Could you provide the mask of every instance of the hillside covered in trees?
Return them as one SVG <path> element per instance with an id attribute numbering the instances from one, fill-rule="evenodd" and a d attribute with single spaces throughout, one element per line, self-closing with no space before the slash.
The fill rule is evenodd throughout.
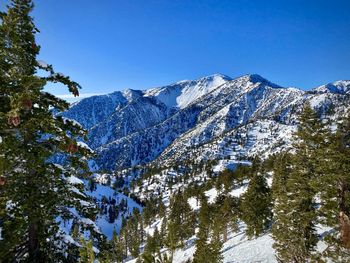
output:
<path id="1" fill-rule="evenodd" d="M 308 91 L 281 87 L 255 74 L 234 79 L 219 74 L 192 81 L 184 81 L 144 91 L 129 90 L 85 99 L 72 105 L 46 91 L 47 84 L 64 86 L 75 96 L 79 96 L 80 85 L 61 73 L 57 73 L 53 66 L 37 59 L 40 49 L 35 38 L 38 31 L 30 14 L 34 6 L 31 0 L 12 0 L 6 11 L 0 14 L 0 262 L 37 262 L 198 263 L 243 262 L 350 262 L 350 81 L 339 81 Z"/>

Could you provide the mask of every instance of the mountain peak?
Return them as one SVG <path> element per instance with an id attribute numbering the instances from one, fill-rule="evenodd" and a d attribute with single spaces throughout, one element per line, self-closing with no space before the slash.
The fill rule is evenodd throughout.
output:
<path id="1" fill-rule="evenodd" d="M 226 82 L 232 80 L 231 78 L 225 75 L 221 74 L 215 74 L 207 76 L 194 80 L 183 80 L 167 86 L 151 89 L 145 91 L 144 96 L 149 97 L 149 96 L 156 97 L 160 101 L 170 108 L 178 108 L 182 109 L 186 107 L 194 101 L 200 97 L 205 95 Z"/>
<path id="2" fill-rule="evenodd" d="M 254 82 L 264 82 L 269 81 L 261 76 L 262 75 L 256 74 L 249 74 L 248 76 L 251 81 Z"/>
<path id="3" fill-rule="evenodd" d="M 343 94 L 350 93 L 350 80 L 341 80 L 337 81 L 323 85 L 312 90 L 315 91 L 318 93 L 330 93 Z"/>
<path id="4" fill-rule="evenodd" d="M 181 84 L 195 82 L 212 81 L 216 79 L 216 80 L 221 79 L 227 81 L 233 80 L 232 79 L 232 78 L 226 75 L 218 73 L 217 73 L 210 75 L 206 76 L 193 80 L 188 80 L 188 79 L 175 82 L 174 85 L 177 84 Z"/>
<path id="5" fill-rule="evenodd" d="M 247 74 L 240 77 L 236 79 L 238 79 L 242 81 L 250 82 L 255 83 L 262 83 L 274 88 L 282 88 L 281 86 L 274 83 L 273 83 L 267 79 L 258 74 Z"/>
<path id="6" fill-rule="evenodd" d="M 211 80 L 216 78 L 220 78 L 226 80 L 232 80 L 232 78 L 226 75 L 218 73 L 210 75 L 200 78 L 199 80 Z"/>

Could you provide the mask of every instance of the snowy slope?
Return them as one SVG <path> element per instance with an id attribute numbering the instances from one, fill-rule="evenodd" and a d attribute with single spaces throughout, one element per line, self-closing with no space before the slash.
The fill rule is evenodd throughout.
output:
<path id="1" fill-rule="evenodd" d="M 342 81 L 338 81 L 324 85 L 314 89 L 315 92 L 320 93 L 329 93 L 346 94 L 350 94 L 350 80 L 346 80 Z"/>
<path id="2" fill-rule="evenodd" d="M 230 80 L 232 79 L 227 76 L 219 74 L 208 76 L 194 81 L 190 81 L 186 80 L 177 82 L 169 86 L 151 89 L 146 91 L 144 96 L 149 97 L 154 97 L 166 105 L 170 108 L 176 107 L 182 109 L 186 107 L 194 101 Z"/>
<path id="3" fill-rule="evenodd" d="M 247 75 L 234 79 L 218 74 L 195 80 L 181 81 L 168 86 L 142 91 L 128 90 L 107 95 L 91 97 L 74 104 L 64 115 L 76 120 L 89 130 L 89 146 L 99 154 L 95 160 L 100 168 L 110 170 L 121 169 L 153 162 L 168 164 L 203 151 L 202 155 L 197 159 L 216 158 L 224 155 L 230 158 L 252 156 L 259 153 L 265 156 L 275 151 L 290 147 L 290 138 L 297 125 L 297 118 L 305 102 L 309 102 L 323 117 L 330 113 L 335 117 L 343 115 L 350 104 L 349 81 L 339 81 L 319 87 L 309 91 L 304 91 L 294 88 L 283 88 L 269 81 L 258 75 Z M 210 153 L 210 149 L 220 149 L 217 154 Z M 207 145 L 205 150 L 203 145 Z"/>
<path id="4" fill-rule="evenodd" d="M 255 262 L 264 263 L 273 263 L 277 262 L 275 255 L 275 251 L 273 247 L 274 241 L 270 233 L 266 232 L 258 237 L 249 239 L 246 235 L 246 226 L 243 221 L 238 221 L 238 229 L 234 231 L 231 229 L 228 234 L 228 240 L 224 242 L 221 251 L 223 258 L 223 263 L 251 263 Z M 168 207 L 169 201 L 169 191 L 161 186 L 166 179 L 166 176 L 173 175 L 179 176 L 182 175 L 172 170 L 168 170 L 162 177 L 162 173 L 154 177 L 153 183 L 150 184 L 146 181 L 143 182 L 143 186 L 146 191 L 157 192 L 156 189 L 163 189 L 164 202 Z M 185 242 L 185 247 L 181 249 L 176 249 L 174 256 L 173 263 L 183 263 L 192 258 L 196 250 L 195 242 L 197 237 L 193 236 L 186 241 Z M 233 188 L 228 194 L 235 197 L 239 197 L 246 192 L 250 181 L 246 179 L 238 186 Z M 158 218 L 150 225 L 146 227 L 146 233 L 153 235 L 156 228 L 160 230 L 162 218 Z M 214 203 L 219 194 L 216 188 L 212 188 L 204 192 L 208 199 L 208 203 Z M 219 171 L 236 164 L 233 160 L 222 160 L 212 169 Z M 190 197 L 188 202 L 193 210 L 198 212 L 200 208 L 200 203 L 194 197 Z M 319 225 L 317 227 L 317 232 L 321 237 L 330 230 Z M 317 246 L 317 250 L 321 252 L 327 248 L 321 238 Z M 185 184 L 180 182 L 181 183 L 173 185 L 173 189 L 179 189 Z M 270 188 L 272 184 L 272 176 L 266 179 Z M 127 261 L 127 263 L 135 263 L 137 259 L 132 259 Z M 163 248 L 160 253 L 168 253 L 167 249 Z M 201 175 L 195 176 L 198 179 Z M 243 162 L 245 164 L 249 164 L 249 162 Z"/>
<path id="5" fill-rule="evenodd" d="M 223 256 L 223 263 L 247 263 L 256 262 L 273 263 L 277 262 L 274 255 L 275 251 L 272 247 L 274 241 L 268 233 L 262 235 L 256 238 L 250 239 L 249 240 L 245 234 L 245 224 L 239 221 L 238 230 L 234 232 L 230 231 L 228 236 L 228 240 L 224 243 L 221 251 Z M 182 263 L 192 258 L 196 249 L 195 243 L 196 237 L 195 235 L 185 242 L 185 248 L 176 250 L 174 256 L 173 263 Z M 217 189 L 213 188 L 205 192 L 209 203 L 214 203 L 218 195 Z M 247 187 L 247 183 L 244 183 L 242 186 L 232 190 L 230 195 L 238 197 L 246 191 Z M 159 219 L 147 228 L 147 232 L 151 234 L 154 232 L 155 228 L 160 228 L 161 222 L 162 219 Z M 194 198 L 189 198 L 189 203 L 194 210 L 198 210 L 201 207 L 196 202 Z M 136 259 L 132 260 L 126 262 L 130 263 L 135 263 Z M 167 252 L 163 249 L 163 253 Z"/>
<path id="6" fill-rule="evenodd" d="M 96 190 L 92 191 L 86 190 L 86 194 L 94 198 L 97 205 L 101 204 L 101 199 L 102 201 L 103 196 L 108 199 L 114 198 L 116 201 L 116 207 L 120 204 L 122 200 L 125 200 L 128 206 L 127 210 L 125 212 L 119 213 L 114 223 L 110 223 L 108 220 L 108 215 L 99 213 L 96 218 L 95 222 L 101 233 L 103 233 L 108 239 L 112 238 L 114 228 L 119 233 L 122 223 L 122 219 L 132 214 L 134 208 L 139 209 L 139 211 L 142 211 L 142 207 L 138 204 L 132 199 L 128 197 L 121 193 L 115 191 L 115 190 L 108 186 L 97 184 L 96 186 Z"/>
<path id="7" fill-rule="evenodd" d="M 306 101 L 324 118 L 334 119 L 343 116 L 350 106 L 350 81 L 339 81 L 319 87 L 309 91 L 304 91 L 294 88 L 284 88 L 269 81 L 258 75 L 247 75 L 234 79 L 221 75 L 214 75 L 196 80 L 182 81 L 163 87 L 142 91 L 129 90 L 85 99 L 73 105 L 64 115 L 81 123 L 90 132 L 88 144 L 98 154 L 95 160 L 101 169 L 114 170 L 127 181 L 131 179 L 135 170 L 140 169 L 139 165 L 148 165 L 162 168 L 161 172 L 142 182 L 142 187 L 137 186 L 131 191 L 141 199 L 146 199 L 155 194 L 162 194 L 163 201 L 167 206 L 172 192 L 186 188 L 189 184 L 205 182 L 211 173 L 207 172 L 207 160 L 216 160 L 212 172 L 216 174 L 226 168 L 233 169 L 238 164 L 248 164 L 247 159 L 254 156 L 264 157 L 292 147 L 293 135 L 297 128 L 299 115 Z M 141 210 L 140 206 L 131 199 L 107 186 L 97 185 L 97 189 L 92 192 L 86 191 L 86 194 L 94 198 L 96 204 L 101 210 L 94 222 L 86 222 L 110 238 L 115 227 L 118 232 L 123 216 L 129 215 L 134 207 Z M 238 231 L 229 233 L 229 237 L 222 250 L 225 263 L 258 262 L 275 262 L 272 237 L 268 234 L 249 240 L 245 235 L 245 225 L 240 222 Z M 109 223 L 108 213 L 101 211 L 106 209 L 102 199 L 115 199 L 118 206 L 127 201 L 128 208 L 119 210 L 115 222 Z M 185 249 L 176 251 L 174 263 L 181 263 L 192 257 L 195 250 L 195 236 L 188 240 Z M 238 197 L 246 191 L 249 182 L 245 182 L 231 191 L 230 195 Z M 197 165 L 201 163 L 200 170 L 186 174 L 186 169 L 189 161 Z M 205 192 L 210 202 L 214 202 L 218 192 L 213 188 Z M 152 224 L 145 232 L 152 234 L 155 228 L 161 226 L 161 218 Z M 198 210 L 200 205 L 193 197 L 189 202 L 193 210 Z M 167 186 L 169 181 L 173 182 L 171 189 Z M 326 231 L 320 226 L 320 234 Z M 321 241 L 318 249 L 322 249 Z M 107 209 L 112 205 L 108 202 Z"/>

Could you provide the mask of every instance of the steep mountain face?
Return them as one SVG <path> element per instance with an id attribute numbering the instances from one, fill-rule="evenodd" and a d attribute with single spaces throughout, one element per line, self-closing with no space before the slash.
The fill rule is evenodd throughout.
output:
<path id="1" fill-rule="evenodd" d="M 327 93 L 344 94 L 350 94 L 350 81 L 335 81 L 337 82 L 326 84 L 328 85 L 323 85 L 313 90 L 316 92 L 319 93 Z"/>
<path id="2" fill-rule="evenodd" d="M 340 81 L 317 88 L 308 92 L 303 91 L 293 88 L 283 88 L 270 83 L 260 77 L 254 76 L 245 76 L 234 81 L 229 82 L 213 92 L 218 94 L 209 94 L 202 99 L 202 101 L 215 97 L 214 101 L 200 113 L 200 119 L 196 126 L 180 136 L 161 154 L 157 161 L 164 164 L 169 165 L 177 161 L 195 157 L 198 161 L 209 159 L 220 159 L 224 158 L 239 159 L 255 156 L 265 156 L 291 147 L 293 134 L 297 127 L 297 118 L 305 102 L 310 103 L 324 118 L 327 113 L 332 118 L 341 117 L 349 106 L 349 86 L 347 81 Z M 325 86 L 334 88 L 324 90 Z"/>
<path id="3" fill-rule="evenodd" d="M 79 122 L 85 129 L 89 129 L 110 117 L 115 111 L 117 109 L 121 108 L 142 95 L 141 91 L 126 90 L 124 91 L 118 91 L 107 95 L 95 96 L 84 99 L 78 103 L 74 103 L 70 108 L 70 109 L 63 114 L 65 117 L 73 119 Z"/>
<path id="4" fill-rule="evenodd" d="M 165 164 L 169 165 L 177 161 L 195 157 L 199 160 L 217 158 L 244 158 L 258 154 L 265 155 L 287 148 L 291 145 L 291 138 L 297 124 L 297 117 L 304 103 L 308 102 L 324 116 L 330 113 L 334 116 L 341 116 L 348 107 L 350 98 L 350 81 L 339 81 L 319 87 L 307 92 L 293 88 L 284 88 L 272 83 L 258 75 L 247 75 L 234 79 L 221 75 L 214 75 L 191 81 L 181 81 L 168 86 L 142 91 L 129 90 L 85 99 L 73 105 L 70 110 L 64 113 L 65 117 L 73 118 L 89 130 L 89 146 L 98 152 L 98 156 L 95 161 L 100 168 L 111 170 L 118 169 L 151 162 L 155 160 L 159 164 Z"/>
<path id="5" fill-rule="evenodd" d="M 154 97 L 165 104 L 168 108 L 178 108 L 182 109 L 186 107 L 194 101 L 199 98 L 205 95 L 228 81 L 233 80 L 229 77 L 224 75 L 216 74 L 214 75 L 205 77 L 198 80 L 192 81 L 181 81 L 171 85 L 164 87 L 157 88 L 151 89 L 145 92 L 145 96 L 150 97 Z"/>
<path id="6" fill-rule="evenodd" d="M 124 106 L 115 109 L 112 114 L 91 128 L 89 135 L 91 147 L 96 148 L 105 145 L 125 136 L 152 126 L 162 121 L 168 117 L 168 108 L 154 98 L 141 96 L 131 101 Z"/>

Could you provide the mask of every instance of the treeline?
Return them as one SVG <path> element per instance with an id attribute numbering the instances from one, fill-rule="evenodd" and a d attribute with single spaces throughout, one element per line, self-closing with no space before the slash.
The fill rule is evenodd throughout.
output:
<path id="1" fill-rule="evenodd" d="M 272 232 L 275 242 L 274 247 L 277 253 L 277 257 L 280 262 L 305 262 L 309 260 L 320 262 L 324 262 L 328 259 L 334 262 L 350 262 L 350 223 L 349 219 L 350 213 L 350 116 L 341 118 L 336 124 L 331 120 L 321 121 L 309 105 L 306 105 L 300 117 L 300 125 L 296 134 L 297 140 L 294 146 L 294 151 L 278 154 L 274 159 L 274 179 L 272 189 L 274 204 L 274 222 L 272 228 Z M 319 239 L 316 228 L 321 226 L 330 229 L 323 238 L 327 248 L 321 252 L 316 251 L 316 246 Z"/>

